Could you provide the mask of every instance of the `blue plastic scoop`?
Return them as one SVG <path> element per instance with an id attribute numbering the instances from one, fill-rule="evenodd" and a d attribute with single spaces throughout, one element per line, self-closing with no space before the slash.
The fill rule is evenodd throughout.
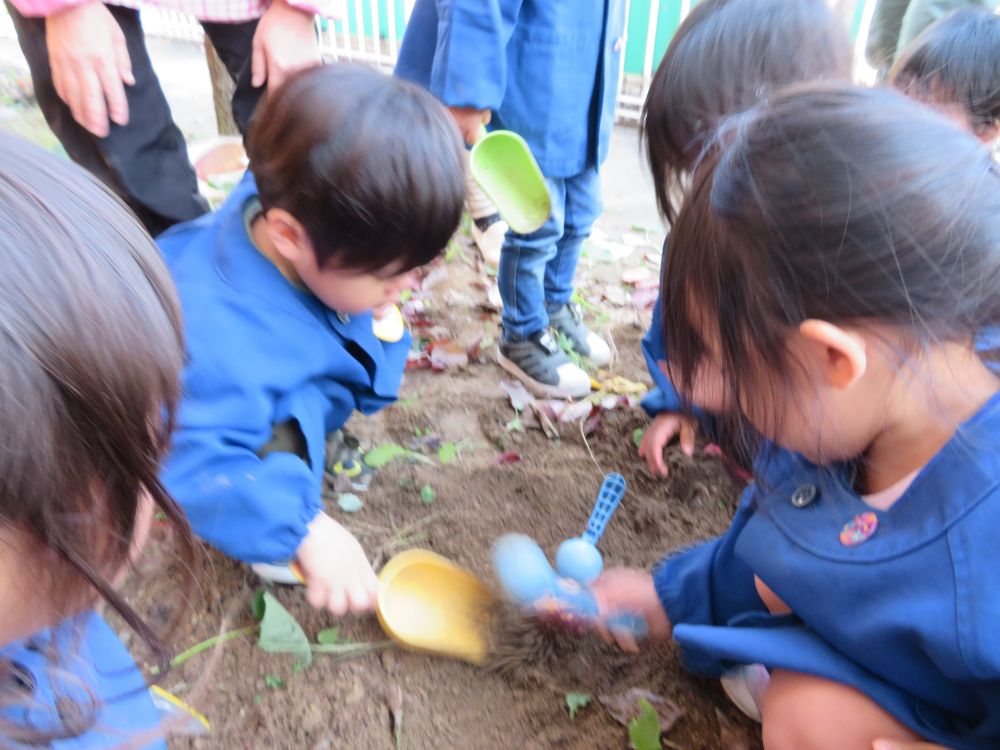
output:
<path id="1" fill-rule="evenodd" d="M 509 598 L 537 615 L 554 617 L 567 624 L 596 624 L 600 618 L 599 608 L 590 586 L 603 570 L 603 558 L 595 546 L 624 495 L 626 484 L 622 476 L 615 473 L 606 476 L 583 536 L 565 541 L 559 548 L 556 559 L 558 573 L 553 569 L 541 548 L 532 538 L 518 534 L 507 534 L 496 541 L 493 551 L 494 569 L 501 586 Z M 643 616 L 630 613 L 617 613 L 606 620 L 605 624 L 612 629 L 626 630 L 638 639 L 644 638 L 648 629 Z"/>
<path id="2" fill-rule="evenodd" d="M 596 546 L 625 493 L 627 485 L 625 480 L 619 473 L 611 473 L 606 476 L 602 484 L 593 510 L 588 520 L 583 536 L 563 541 L 556 554 L 556 569 L 560 576 L 571 579 L 585 586 L 590 584 L 599 576 L 603 569 L 603 559 Z"/>

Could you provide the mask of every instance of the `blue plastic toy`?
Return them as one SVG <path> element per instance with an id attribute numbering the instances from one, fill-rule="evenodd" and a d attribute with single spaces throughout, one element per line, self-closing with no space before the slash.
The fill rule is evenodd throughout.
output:
<path id="1" fill-rule="evenodd" d="M 598 619 L 599 610 L 590 586 L 603 570 L 603 559 L 596 545 L 625 492 L 626 482 L 620 474 L 613 473 L 606 476 L 582 537 L 566 540 L 559 548 L 556 558 L 557 575 L 539 545 L 531 538 L 518 534 L 506 534 L 494 544 L 493 557 L 494 568 L 503 590 L 514 602 L 540 616 L 554 618 L 567 625 L 590 626 Z M 609 628 L 626 630 L 638 639 L 644 637 L 648 629 L 642 616 L 621 612 L 604 622 Z"/>

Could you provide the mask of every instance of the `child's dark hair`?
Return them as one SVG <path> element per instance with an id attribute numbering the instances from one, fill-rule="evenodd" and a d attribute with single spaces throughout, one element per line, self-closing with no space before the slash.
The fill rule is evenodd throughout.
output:
<path id="1" fill-rule="evenodd" d="M 432 261 L 447 244 L 460 223 L 465 190 L 465 155 L 457 127 L 434 96 L 412 84 L 357 65 L 331 64 L 294 74 L 267 100 L 256 115 L 248 137 L 248 154 L 264 210 L 281 207 L 301 222 L 313 243 L 319 265 L 371 272 L 391 266 L 402 273 Z"/>
<path id="2" fill-rule="evenodd" d="M 894 91 L 815 85 L 791 89 L 725 124 L 693 175 L 692 187 L 674 225 L 664 269 L 662 320 L 667 358 L 681 392 L 689 392 L 698 366 L 709 354 L 704 335 L 719 336 L 719 359 L 732 404 L 759 402 L 763 393 L 778 411 L 787 397 L 783 387 L 797 363 L 788 361 L 785 346 L 788 334 L 807 318 L 851 326 L 871 322 L 900 331 L 904 356 L 938 341 L 971 343 L 979 334 L 1000 322 L 1000 174 L 991 157 L 971 135 L 955 127 L 944 116 Z M 780 425 L 781 413 L 764 416 Z"/>
<path id="3" fill-rule="evenodd" d="M 654 76 L 642 112 L 641 127 L 660 211 L 669 224 L 673 224 L 683 191 L 682 180 L 722 117 L 744 110 L 775 91 L 790 84 L 819 79 L 850 80 L 851 68 L 851 45 L 845 30 L 825 0 L 704 0 L 695 6 L 676 32 Z"/>
<path id="4" fill-rule="evenodd" d="M 957 10 L 930 26 L 905 49 L 890 73 L 890 83 L 910 96 L 931 104 L 956 106 L 967 117 L 971 128 L 979 136 L 988 135 L 995 131 L 1000 123 L 1000 18 L 988 9 L 976 6 Z"/>
<path id="5" fill-rule="evenodd" d="M 53 617 L 68 617 L 101 598 L 147 643 L 161 665 L 169 658 L 165 645 L 115 589 L 113 580 L 130 562 L 133 539 L 149 498 L 174 529 L 174 538 L 190 566 L 196 549 L 183 513 L 162 487 L 158 478 L 160 459 L 168 445 L 179 388 L 178 379 L 183 360 L 181 317 L 172 282 L 155 244 L 120 200 L 80 168 L 19 139 L 0 134 L 0 394 L 0 513 L 5 543 L 24 556 L 24 564 L 8 575 L 22 577 L 26 587 L 53 607 Z M 8 718 L 0 721 L 0 738 L 36 741 L 83 732 L 94 712 L 69 712 L 58 727 L 23 726 Z M 13 698 L 0 688 L 0 703 L 8 704 Z"/>

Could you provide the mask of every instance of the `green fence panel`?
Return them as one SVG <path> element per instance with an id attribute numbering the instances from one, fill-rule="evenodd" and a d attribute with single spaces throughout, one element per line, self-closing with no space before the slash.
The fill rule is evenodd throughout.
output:
<path id="1" fill-rule="evenodd" d="M 640 75 L 644 72 L 652 0 L 631 0 L 627 31 L 624 67 L 625 73 Z M 653 70 L 660 61 L 672 37 L 680 23 L 683 0 L 661 0 L 658 11 L 657 28 L 654 40 L 653 57 Z M 404 4 L 396 0 L 378 0 L 378 37 L 384 39 L 388 37 L 388 21 L 390 6 L 394 7 L 397 41 L 402 38 L 405 27 Z M 354 1 L 348 0 L 346 22 L 348 33 L 355 36 L 361 28 L 365 37 L 371 38 L 375 35 L 373 20 L 369 3 L 361 2 L 361 15 L 359 19 Z M 854 10 L 850 17 L 850 35 L 856 39 L 863 21 L 866 3 L 874 0 L 857 0 Z M 343 32 L 345 21 L 334 21 L 334 28 L 339 33 Z M 698 0 L 691 0 L 690 6 L 696 5 Z"/>
<path id="2" fill-rule="evenodd" d="M 627 74 L 643 74 L 647 45 L 648 31 L 651 6 L 650 0 L 631 0 L 627 31 L 624 69 Z M 654 69 L 664 53 L 672 36 L 680 22 L 682 0 L 661 0 L 658 13 L 658 20 L 653 52 L 653 65 Z"/>

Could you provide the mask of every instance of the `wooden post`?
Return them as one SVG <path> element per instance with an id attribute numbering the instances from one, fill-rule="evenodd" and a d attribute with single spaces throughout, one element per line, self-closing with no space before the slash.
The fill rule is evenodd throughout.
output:
<path id="1" fill-rule="evenodd" d="M 220 135 L 238 135 L 239 131 L 235 123 L 232 113 L 231 101 L 235 85 L 228 71 L 218 55 L 207 35 L 204 40 L 205 52 L 211 80 L 213 93 L 213 99 L 218 131 Z"/>

